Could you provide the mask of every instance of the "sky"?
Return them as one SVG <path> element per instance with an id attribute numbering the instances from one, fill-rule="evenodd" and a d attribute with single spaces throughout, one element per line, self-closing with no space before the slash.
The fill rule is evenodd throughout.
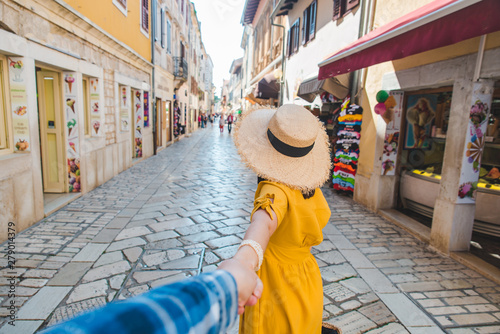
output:
<path id="1" fill-rule="evenodd" d="M 202 41 L 208 54 L 211 58 L 214 65 L 213 74 L 213 82 L 216 87 L 216 96 L 220 96 L 223 79 L 230 79 L 229 71 L 232 61 L 243 56 L 243 50 L 240 46 L 243 32 L 243 27 L 240 22 L 245 2 L 245 0 L 190 0 L 194 3 L 198 19 L 201 24 Z"/>

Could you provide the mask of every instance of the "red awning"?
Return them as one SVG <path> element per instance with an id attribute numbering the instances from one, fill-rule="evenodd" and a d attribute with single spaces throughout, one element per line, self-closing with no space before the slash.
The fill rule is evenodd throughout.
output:
<path id="1" fill-rule="evenodd" d="M 500 0 L 436 0 L 404 16 L 372 31 L 356 41 L 338 51 L 319 64 L 319 72 L 318 79 L 324 79 L 353 71 L 383 62 L 404 58 L 422 52 L 457 43 L 461 41 L 500 30 Z"/>

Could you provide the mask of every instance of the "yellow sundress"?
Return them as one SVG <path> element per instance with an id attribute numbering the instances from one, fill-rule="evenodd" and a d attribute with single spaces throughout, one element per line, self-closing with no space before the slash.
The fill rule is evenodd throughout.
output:
<path id="1" fill-rule="evenodd" d="M 291 189 L 279 183 L 264 181 L 259 183 L 255 196 L 254 208 L 252 214 L 259 209 L 265 209 L 270 215 L 270 207 L 276 213 L 278 221 L 278 227 L 271 237 L 264 255 L 264 261 L 258 273 L 264 285 L 263 295 L 255 306 L 245 308 L 245 312 L 241 315 L 239 332 L 246 334 L 293 334 L 317 334 L 321 333 L 323 306 L 323 291 L 321 275 L 317 262 L 311 252 L 311 247 L 320 244 L 323 239 L 322 229 L 326 226 L 331 214 L 329 207 L 320 189 L 316 189 L 315 195 L 308 199 L 304 199 L 300 191 Z"/>

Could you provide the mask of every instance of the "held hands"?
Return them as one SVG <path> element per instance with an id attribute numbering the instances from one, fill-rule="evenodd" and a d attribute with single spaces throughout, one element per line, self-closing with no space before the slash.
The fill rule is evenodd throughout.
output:
<path id="1" fill-rule="evenodd" d="M 244 306 L 251 306 L 255 305 L 262 294 L 263 286 L 262 282 L 253 270 L 239 261 L 233 258 L 224 261 L 219 265 L 218 269 L 226 270 L 233 276 L 237 284 L 238 294 L 238 314 L 242 314 L 244 311 Z"/>

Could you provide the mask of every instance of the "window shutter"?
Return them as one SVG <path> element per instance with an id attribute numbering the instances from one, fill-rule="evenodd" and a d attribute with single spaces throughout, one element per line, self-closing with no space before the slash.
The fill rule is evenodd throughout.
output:
<path id="1" fill-rule="evenodd" d="M 295 33 L 294 37 L 295 41 L 294 46 L 294 53 L 298 51 L 299 44 L 300 40 L 300 18 L 298 18 L 296 22 L 295 29 Z"/>
<path id="2" fill-rule="evenodd" d="M 309 40 L 310 40 L 314 39 L 315 35 L 316 24 L 317 8 L 317 2 L 318 1 L 314 0 L 311 5 L 310 8 L 310 12 L 309 36 Z"/>
<path id="3" fill-rule="evenodd" d="M 307 20 L 309 9 L 308 7 L 303 13 L 303 23 L 301 31 L 302 33 L 302 45 L 304 45 L 307 41 Z"/>
<path id="4" fill-rule="evenodd" d="M 341 4 L 342 0 L 334 0 L 333 3 L 333 18 L 331 19 L 335 20 L 339 19 L 341 16 Z"/>
<path id="5" fill-rule="evenodd" d="M 162 48 L 165 48 L 165 11 L 162 7 L 161 12 L 161 44 Z"/>
<path id="6" fill-rule="evenodd" d="M 148 0 L 142 0 L 142 27 L 147 31 L 149 31 L 149 21 L 148 23 L 149 15 Z"/>
<path id="7" fill-rule="evenodd" d="M 286 55 L 287 57 L 291 55 L 291 36 L 293 29 L 293 27 L 289 29 L 287 36 L 287 42 Z"/>
<path id="8" fill-rule="evenodd" d="M 167 20 L 167 53 L 171 54 L 171 24 L 169 20 Z"/>
<path id="9" fill-rule="evenodd" d="M 359 0 L 347 0 L 346 3 L 346 11 L 348 11 L 352 9 L 358 5 L 359 4 Z"/>

